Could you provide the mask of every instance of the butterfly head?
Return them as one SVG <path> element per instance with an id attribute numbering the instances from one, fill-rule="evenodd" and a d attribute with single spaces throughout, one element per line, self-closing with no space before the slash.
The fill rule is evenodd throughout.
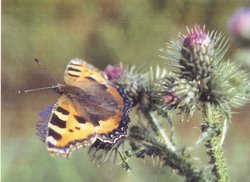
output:
<path id="1" fill-rule="evenodd" d="M 67 86 L 64 84 L 56 84 L 58 85 L 53 86 L 55 91 L 60 94 L 62 94 L 66 92 L 65 87 Z"/>
<path id="2" fill-rule="evenodd" d="M 56 84 L 58 85 L 54 86 L 54 90 L 58 93 L 62 95 L 63 94 L 64 94 L 70 97 L 78 97 L 84 95 L 85 92 L 81 89 L 78 87 L 72 86 L 65 84 Z"/>

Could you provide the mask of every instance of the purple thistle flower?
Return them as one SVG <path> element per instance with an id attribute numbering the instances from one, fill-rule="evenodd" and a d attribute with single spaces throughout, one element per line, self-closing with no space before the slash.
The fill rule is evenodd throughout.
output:
<path id="1" fill-rule="evenodd" d="M 174 93 L 175 92 L 167 92 L 166 94 L 162 96 L 163 102 L 168 105 L 171 105 L 176 103 L 177 99 L 177 98 Z"/>
<path id="2" fill-rule="evenodd" d="M 208 45 L 210 43 L 210 39 L 209 37 L 205 32 L 205 28 L 201 29 L 200 26 L 196 25 L 193 29 L 189 30 L 188 29 L 188 34 L 185 39 L 183 45 L 184 47 L 191 48 L 196 48 L 196 46 L 202 46 L 203 44 Z"/>
<path id="3" fill-rule="evenodd" d="M 199 92 L 198 83 L 195 81 L 191 81 L 184 78 L 179 78 L 178 75 L 174 74 L 169 74 L 161 80 L 160 81 L 155 88 L 156 89 L 156 93 L 154 96 L 154 101 L 159 108 L 164 108 L 165 111 L 169 110 L 180 109 L 182 113 L 187 113 L 191 115 L 192 115 L 196 108 L 196 104 L 199 98 Z"/>
<path id="4" fill-rule="evenodd" d="M 117 79 L 121 78 L 124 73 L 124 69 L 120 66 L 116 66 L 108 65 L 106 68 L 105 72 L 108 78 L 108 80 L 113 81 L 113 80 L 117 80 Z"/>
<path id="5" fill-rule="evenodd" d="M 241 39 L 246 41 L 250 41 L 250 8 L 242 8 L 235 12 L 235 14 L 229 19 L 228 24 L 228 26 L 230 31 L 235 37 L 236 38 Z"/>
<path id="6" fill-rule="evenodd" d="M 212 69 L 214 50 L 214 45 L 211 39 L 210 35 L 205 32 L 205 27 L 201 28 L 197 25 L 195 26 L 190 31 L 188 28 L 188 34 L 186 35 L 181 35 L 182 41 L 183 39 L 181 53 L 182 57 L 180 60 L 180 65 L 182 66 L 181 71 L 182 69 L 183 74 L 189 77 L 197 79 L 208 77 Z"/>

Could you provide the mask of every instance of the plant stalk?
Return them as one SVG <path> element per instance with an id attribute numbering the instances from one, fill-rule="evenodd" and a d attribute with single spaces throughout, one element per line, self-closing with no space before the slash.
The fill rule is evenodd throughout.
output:
<path id="1" fill-rule="evenodd" d="M 224 155 L 223 147 L 222 147 L 221 143 L 223 131 L 223 124 L 220 120 L 223 115 L 219 112 L 215 106 L 209 103 L 205 103 L 203 108 L 204 114 L 205 125 L 202 127 L 202 132 L 205 132 L 209 130 L 213 130 L 215 132 L 214 133 L 204 146 L 207 148 L 207 154 L 209 155 L 210 159 L 210 164 L 213 165 L 212 170 L 213 175 L 217 179 L 214 181 L 223 182 L 228 182 L 229 178 L 227 170 L 226 161 Z"/>
<path id="2" fill-rule="evenodd" d="M 152 112 L 151 112 L 144 113 L 145 116 L 148 120 L 150 125 L 153 130 L 157 135 L 158 136 L 160 137 L 168 149 L 172 150 L 173 152 L 176 151 L 176 147 L 172 144 L 169 138 L 166 134 L 162 127 L 161 127 L 159 123 L 155 117 Z"/>
<path id="3" fill-rule="evenodd" d="M 193 165 L 193 161 L 185 154 L 185 151 L 173 151 L 169 149 L 163 144 L 158 142 L 155 138 L 151 138 L 150 135 L 145 135 L 145 130 L 141 129 L 137 126 L 135 126 L 131 128 L 130 137 L 131 141 L 132 141 L 138 144 L 137 151 L 138 154 L 140 154 L 139 156 L 147 155 L 151 157 L 159 157 L 159 159 L 163 162 L 163 166 L 168 166 L 172 169 L 176 171 L 182 176 L 186 178 L 186 181 L 190 182 L 197 181 L 201 182 L 206 181 L 205 174 L 202 170 L 198 168 Z M 140 145 L 144 145 L 141 148 Z"/>

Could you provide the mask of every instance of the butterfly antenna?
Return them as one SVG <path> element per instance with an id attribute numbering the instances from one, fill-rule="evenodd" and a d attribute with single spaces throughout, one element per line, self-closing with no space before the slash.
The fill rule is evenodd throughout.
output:
<path id="1" fill-rule="evenodd" d="M 24 93 L 34 92 L 39 91 L 51 89 L 54 89 L 60 87 L 60 85 L 54 85 L 56 86 L 52 86 L 46 87 L 38 88 L 26 90 L 22 90 L 18 91 L 19 94 Z"/>
<path id="2" fill-rule="evenodd" d="M 36 58 L 34 58 L 34 61 L 39 64 L 42 69 L 48 74 L 51 79 L 53 79 L 54 82 L 58 84 L 60 83 L 53 77 L 45 66 L 41 64 L 41 62 Z"/>

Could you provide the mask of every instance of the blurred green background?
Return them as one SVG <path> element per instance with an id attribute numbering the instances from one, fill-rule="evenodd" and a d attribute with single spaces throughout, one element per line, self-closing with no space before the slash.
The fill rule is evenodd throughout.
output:
<path id="1" fill-rule="evenodd" d="M 36 57 L 46 66 L 51 74 L 59 81 L 63 81 L 63 72 L 69 60 L 76 57 L 86 60 L 102 70 L 107 64 L 130 63 L 147 68 L 152 65 L 165 63 L 159 56 L 159 49 L 164 47 L 166 42 L 178 38 L 178 32 L 186 33 L 186 26 L 192 27 L 196 23 L 206 26 L 208 30 L 216 30 L 222 32 L 231 38 L 227 26 L 228 19 L 239 7 L 250 6 L 250 2 L 246 0 L 215 1 L 181 1 L 159 0 L 73 0 L 69 1 L 43 0 L 38 1 L 26 0 L 2 0 L 2 7 L 2 132 L 2 168 L 1 173 L 2 181 L 82 181 L 86 182 L 95 181 L 105 182 L 109 181 L 128 182 L 175 181 L 181 181 L 185 179 L 178 176 L 168 168 L 160 168 L 149 160 L 144 163 L 142 160 L 136 159 L 129 160 L 133 170 L 128 174 L 115 163 L 109 162 L 99 168 L 90 161 L 86 148 L 74 152 L 71 160 L 50 157 L 44 145 L 35 134 L 35 123 L 39 118 L 37 113 L 47 105 L 53 103 L 58 96 L 51 91 L 18 95 L 18 90 L 49 86 L 53 84 L 51 78 L 32 60 Z M 249 120 L 250 116 L 249 105 L 235 111 L 232 123 L 225 142 L 225 150 L 230 176 L 237 181 L 249 181 L 250 177 L 250 125 Z M 200 135 L 199 120 L 199 114 L 188 123 L 182 123 L 176 122 L 177 137 L 180 144 L 193 146 Z M 191 151 L 193 155 L 199 157 L 204 161 L 209 161 L 202 146 Z M 233 43 L 228 55 L 232 58 L 239 48 Z"/>

